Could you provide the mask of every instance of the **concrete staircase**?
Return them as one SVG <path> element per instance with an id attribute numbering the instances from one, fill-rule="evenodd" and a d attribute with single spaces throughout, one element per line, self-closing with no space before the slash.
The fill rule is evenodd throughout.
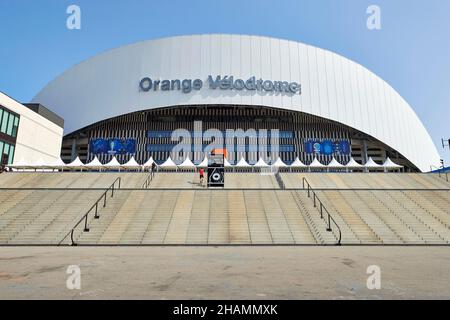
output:
<path id="1" fill-rule="evenodd" d="M 450 184 L 443 179 L 434 174 L 418 173 L 307 173 L 309 172 L 293 173 L 284 172 L 279 173 L 285 182 L 287 188 L 301 188 L 302 184 L 302 179 L 304 176 L 313 188 L 326 189 L 359 189 L 363 188 L 374 189 L 450 189 Z"/>
<path id="2" fill-rule="evenodd" d="M 15 188 L 13 189 L 0 189 L 0 245 L 39 244 L 57 244 L 75 224 L 77 219 L 81 217 L 100 196 L 107 187 L 119 176 L 115 173 L 34 173 L 9 173 L 0 175 L 0 182 L 1 188 Z M 122 174 L 122 186 L 135 188 L 137 184 L 142 184 L 146 174 L 136 174 L 132 175 Z"/>
<path id="3" fill-rule="evenodd" d="M 51 172 L 9 172 L 0 174 L 0 189 L 3 188 L 104 188 L 110 185 L 118 177 L 122 177 L 122 188 L 140 188 L 148 174 L 149 173 L 123 172 Z"/>
<path id="4" fill-rule="evenodd" d="M 73 220 L 78 217 L 81 213 L 87 211 L 92 204 L 100 195 L 102 191 L 96 190 L 83 191 L 77 190 L 38 190 L 30 191 L 17 191 L 15 196 L 6 201 L 3 201 L 0 207 L 1 212 L 0 217 L 0 244 L 57 244 L 64 234 L 74 225 Z M 19 194 L 21 199 L 17 201 Z"/>
<path id="5" fill-rule="evenodd" d="M 445 180 L 432 174 L 281 173 L 280 176 L 287 189 L 282 189 L 274 176 L 255 173 L 227 173 L 225 189 L 207 189 L 197 183 L 197 174 L 192 172 L 174 173 L 157 173 L 146 190 L 139 189 L 149 173 L 46 173 L 33 172 L 29 173 L 9 173 L 0 175 L 0 245 L 45 244 L 57 244 L 72 228 L 116 178 L 120 176 L 122 189 L 116 190 L 113 199 L 109 194 L 106 208 L 100 207 L 100 219 L 94 219 L 93 213 L 88 216 L 89 232 L 83 232 L 83 224 L 73 233 L 78 244 L 125 245 L 174 245 L 183 244 L 206 245 L 234 244 L 239 245 L 256 245 L 335 244 L 338 238 L 338 229 L 332 225 L 332 232 L 326 230 L 327 224 L 305 191 L 300 189 L 303 176 L 316 190 L 317 195 L 339 226 L 343 244 L 450 244 L 450 191 Z M 63 244 L 70 244 L 69 238 Z"/>
<path id="6" fill-rule="evenodd" d="M 303 192 L 274 190 L 155 190 L 117 190 L 113 199 L 100 214 L 100 219 L 90 219 L 90 231 L 81 233 L 77 239 L 78 244 L 130 245 L 135 244 L 193 244 L 197 245 L 244 244 L 336 244 L 335 234 L 326 231 L 326 225 Z"/>
<path id="7" fill-rule="evenodd" d="M 369 225 L 366 220 L 371 221 L 371 217 L 363 214 L 365 207 L 364 203 L 355 197 L 349 197 L 337 191 L 318 192 L 319 197 L 334 216 L 339 216 L 340 220 L 351 230 L 351 234 L 355 234 L 355 239 L 348 239 L 349 242 L 370 244 L 381 243 L 381 238 L 374 231 L 371 224 Z M 349 234 L 347 231 L 345 235 Z"/>
<path id="8" fill-rule="evenodd" d="M 198 189 L 205 188 L 207 183 L 205 178 L 204 185 L 201 185 L 198 173 L 192 172 L 158 172 L 150 184 L 152 189 L 167 188 Z M 230 189 L 247 189 L 270 188 L 279 188 L 279 187 L 274 175 L 269 175 L 257 173 L 239 173 L 227 172 L 225 178 L 225 188 Z"/>

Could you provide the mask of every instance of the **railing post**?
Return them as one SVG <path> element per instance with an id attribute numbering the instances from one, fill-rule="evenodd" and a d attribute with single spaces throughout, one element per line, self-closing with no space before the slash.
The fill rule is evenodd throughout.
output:
<path id="1" fill-rule="evenodd" d="M 74 229 L 72 229 L 71 232 L 71 244 L 72 246 L 76 246 L 76 242 L 75 244 L 73 237 Z"/>
<path id="2" fill-rule="evenodd" d="M 320 203 L 320 214 L 321 220 L 323 217 L 323 205 L 321 201 Z"/>
<path id="3" fill-rule="evenodd" d="M 89 232 L 88 223 L 88 214 L 86 214 L 85 217 L 85 226 L 84 230 L 85 232 Z"/>
<path id="4" fill-rule="evenodd" d="M 97 219 L 99 218 L 98 213 L 98 200 L 95 205 L 95 213 L 94 218 Z"/>
<path id="5" fill-rule="evenodd" d="M 332 231 L 331 226 L 330 215 L 331 214 L 327 213 L 328 217 L 328 226 L 327 231 L 331 231 L 330 232 Z"/>
<path id="6" fill-rule="evenodd" d="M 313 199 L 314 207 L 316 207 L 316 195 L 314 191 L 313 193 Z"/>
<path id="7" fill-rule="evenodd" d="M 114 185 L 113 183 L 111 190 L 112 190 L 111 193 L 111 199 L 113 197 L 114 193 Z M 106 192 L 107 192 L 107 191 L 106 190 Z"/>

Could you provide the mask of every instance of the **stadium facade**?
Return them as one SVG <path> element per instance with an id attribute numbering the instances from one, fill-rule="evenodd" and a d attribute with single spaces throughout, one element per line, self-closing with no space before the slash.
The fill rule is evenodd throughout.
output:
<path id="1" fill-rule="evenodd" d="M 132 154 L 142 164 L 151 156 L 158 162 L 165 161 L 178 141 L 171 139 L 174 130 L 183 129 L 192 136 L 192 148 L 188 157 L 197 161 L 204 156 L 202 148 L 209 143 L 203 133 L 212 128 L 224 133 L 228 130 L 255 130 L 257 134 L 269 132 L 264 141 L 251 134 L 238 138 L 225 135 L 222 142 L 226 145 L 234 141 L 235 147 L 227 150 L 230 163 L 236 162 L 242 156 L 250 163 L 257 162 L 261 143 L 267 140 L 269 151 L 271 147 L 270 131 L 277 128 L 279 135 L 279 155 L 288 164 L 298 157 L 307 165 L 315 158 L 325 164 L 335 158 L 344 164 L 352 158 L 363 164 L 371 157 L 380 164 L 388 157 L 405 167 L 407 171 L 429 171 L 431 166 L 439 166 L 439 155 L 425 127 L 405 100 L 383 80 L 359 64 L 332 52 L 297 42 L 259 36 L 215 34 L 209 35 L 178 36 L 141 42 L 114 49 L 91 58 L 71 68 L 51 82 L 34 97 L 33 101 L 57 109 L 67 122 L 66 131 L 62 146 L 62 157 L 66 162 L 78 156 L 86 162 L 97 156 L 103 163 L 115 156 L 121 161 L 127 161 Z M 195 135 L 200 123 L 203 138 Z M 193 145 L 199 142 L 202 147 L 197 150 Z"/>

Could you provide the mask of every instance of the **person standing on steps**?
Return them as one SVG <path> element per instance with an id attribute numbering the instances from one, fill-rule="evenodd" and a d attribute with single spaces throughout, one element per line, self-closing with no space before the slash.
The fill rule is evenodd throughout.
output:
<path id="1" fill-rule="evenodd" d="M 199 169 L 200 183 L 203 187 L 204 177 L 204 170 L 205 169 L 201 168 Z"/>
<path id="2" fill-rule="evenodd" d="M 151 166 L 151 172 L 152 178 L 154 177 L 156 168 L 156 164 L 154 161 Z"/>

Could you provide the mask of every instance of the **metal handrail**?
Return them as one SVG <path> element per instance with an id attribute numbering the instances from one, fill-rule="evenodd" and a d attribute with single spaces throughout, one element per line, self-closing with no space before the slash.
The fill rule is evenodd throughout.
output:
<path id="1" fill-rule="evenodd" d="M 149 187 L 150 183 L 152 180 L 154 175 L 154 171 L 152 169 L 144 182 L 142 186 L 142 189 L 147 189 Z"/>
<path id="2" fill-rule="evenodd" d="M 438 174 L 439 178 L 441 178 L 441 171 L 444 175 L 445 173 L 445 178 L 448 183 L 449 181 L 448 175 L 448 171 L 446 171 L 444 167 L 442 167 L 440 168 L 433 165 L 430 165 L 430 168 L 432 172 L 434 167 L 435 169 L 436 167 Z"/>
<path id="3" fill-rule="evenodd" d="M 334 219 L 331 215 L 328 210 L 323 204 L 321 200 L 319 199 L 314 190 L 306 179 L 307 178 L 303 177 L 302 182 L 302 188 L 305 189 L 305 185 L 306 183 L 308 198 L 310 198 L 312 193 L 314 208 L 318 206 L 318 210 L 320 214 L 320 218 L 326 220 L 327 224 L 327 226 L 326 231 L 331 232 L 332 232 L 331 223 L 333 223 L 336 227 L 338 231 L 338 240 L 337 245 L 341 245 L 342 234 L 340 228 Z M 324 215 L 326 215 L 326 219 L 324 219 Z"/>
<path id="4" fill-rule="evenodd" d="M 433 171 L 433 168 L 437 169 L 437 171 L 440 178 L 441 176 L 441 172 L 442 168 L 436 167 L 438 166 L 430 165 L 430 171 Z"/>
<path id="5" fill-rule="evenodd" d="M 64 237 L 58 244 L 59 245 L 64 242 L 66 238 L 70 235 L 71 240 L 71 244 L 72 246 L 76 246 L 77 245 L 74 240 L 73 236 L 75 230 L 80 224 L 84 219 L 84 227 L 83 232 L 89 232 L 88 219 L 89 214 L 94 208 L 95 210 L 94 218 L 99 220 L 98 210 L 98 206 L 99 202 L 103 199 L 103 207 L 107 206 L 106 205 L 107 193 L 110 189 L 111 191 L 111 197 L 115 196 L 114 195 L 114 191 L 116 182 L 118 181 L 118 189 L 120 189 L 121 185 L 121 177 L 117 177 L 114 181 L 102 194 L 98 199 L 91 207 L 80 219 L 74 226 Z"/>

